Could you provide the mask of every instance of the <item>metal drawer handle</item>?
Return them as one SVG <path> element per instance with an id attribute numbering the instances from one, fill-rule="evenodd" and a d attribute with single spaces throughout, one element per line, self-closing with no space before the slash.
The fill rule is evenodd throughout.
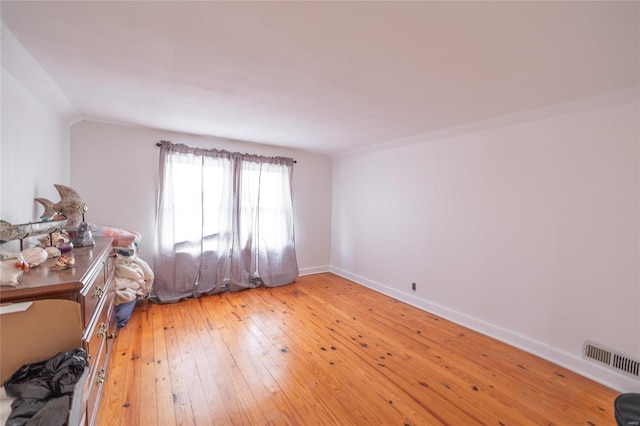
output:
<path id="1" fill-rule="evenodd" d="M 97 386 L 104 383 L 105 379 L 105 372 L 104 368 L 101 368 L 98 372 L 96 380 L 96 384 Z"/>
<path id="2" fill-rule="evenodd" d="M 100 323 L 98 329 L 97 336 L 99 337 L 103 337 L 106 335 L 107 329 L 107 325 L 104 323 Z"/>
<path id="3" fill-rule="evenodd" d="M 104 291 L 101 287 L 97 286 L 94 292 L 94 297 L 98 298 L 98 299 L 102 297 L 104 293 Z"/>

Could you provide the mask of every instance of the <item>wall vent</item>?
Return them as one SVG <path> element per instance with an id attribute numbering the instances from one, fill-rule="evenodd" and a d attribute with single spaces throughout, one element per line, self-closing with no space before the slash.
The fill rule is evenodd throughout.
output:
<path id="1" fill-rule="evenodd" d="M 611 350 L 601 345 L 590 342 L 585 342 L 584 349 L 584 355 L 588 358 L 599 362 L 616 371 L 625 373 L 634 377 L 640 377 L 640 362 L 631 358 Z"/>

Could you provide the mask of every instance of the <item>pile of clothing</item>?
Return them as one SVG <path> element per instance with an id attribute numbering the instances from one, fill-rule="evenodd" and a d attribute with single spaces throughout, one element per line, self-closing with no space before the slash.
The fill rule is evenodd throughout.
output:
<path id="1" fill-rule="evenodd" d="M 12 402 L 11 411 L 6 423 L 7 426 L 19 426 L 27 424 L 54 426 L 67 424 L 67 419 L 71 405 L 75 386 L 87 367 L 87 353 L 82 348 L 60 353 L 49 359 L 41 362 L 25 365 L 18 370 L 3 384 L 7 395 L 16 399 Z"/>
<path id="2" fill-rule="evenodd" d="M 115 306 L 118 328 L 124 327 L 128 322 L 135 307 L 137 300 L 147 298 L 152 289 L 154 278 L 154 274 L 152 270 L 146 262 L 137 256 L 137 248 L 140 238 L 139 234 L 137 237 L 130 245 L 122 247 L 114 247 L 115 257 L 114 263 L 115 271 Z"/>

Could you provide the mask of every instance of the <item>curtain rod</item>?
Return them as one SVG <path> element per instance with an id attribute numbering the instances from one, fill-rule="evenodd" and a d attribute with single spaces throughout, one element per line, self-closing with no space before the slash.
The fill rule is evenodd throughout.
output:
<path id="1" fill-rule="evenodd" d="M 169 141 L 162 140 L 162 141 L 156 143 L 155 145 L 158 147 L 162 146 L 162 142 L 171 142 Z M 297 162 L 294 158 L 293 163 L 297 164 Z"/>

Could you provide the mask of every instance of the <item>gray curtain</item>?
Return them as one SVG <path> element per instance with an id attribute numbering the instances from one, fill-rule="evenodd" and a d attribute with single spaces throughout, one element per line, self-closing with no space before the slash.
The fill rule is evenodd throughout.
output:
<path id="1" fill-rule="evenodd" d="M 239 178 L 236 183 L 237 209 L 234 218 L 234 226 L 230 278 L 230 288 L 234 290 L 262 285 L 272 287 L 288 284 L 294 281 L 298 275 L 298 270 L 295 252 L 291 184 L 293 168 L 293 160 L 288 158 L 244 155 L 238 157 L 236 164 Z"/>
<path id="2" fill-rule="evenodd" d="M 298 270 L 295 252 L 292 206 L 292 188 L 293 160 L 289 158 L 256 156 L 219 150 L 199 149 L 164 141 L 160 145 L 160 159 L 157 198 L 155 273 L 156 277 L 151 301 L 162 303 L 168 303 L 205 294 L 213 294 L 228 290 L 238 290 L 260 286 L 277 286 L 291 283 L 298 277 Z"/>

